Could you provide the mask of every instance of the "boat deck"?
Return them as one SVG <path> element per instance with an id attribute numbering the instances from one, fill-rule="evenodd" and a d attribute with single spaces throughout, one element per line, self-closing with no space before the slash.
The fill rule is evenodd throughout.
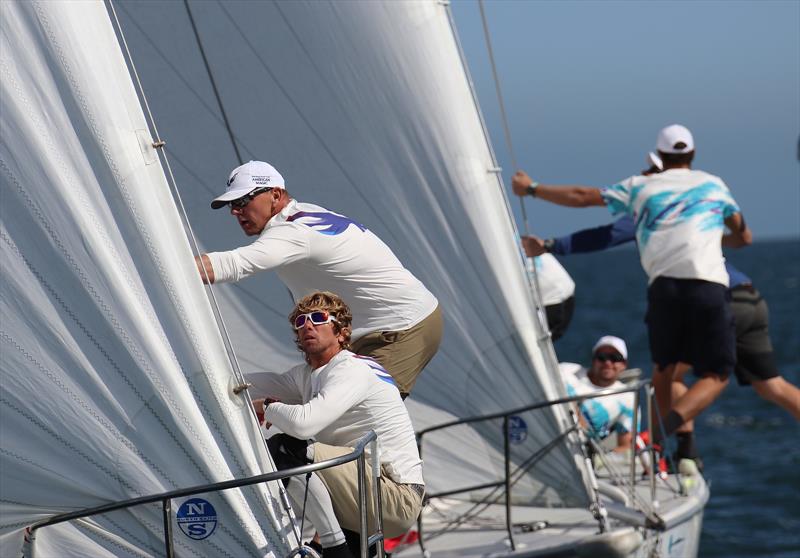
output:
<path id="1" fill-rule="evenodd" d="M 659 532 L 613 519 L 615 509 L 623 509 L 618 497 L 612 499 L 606 496 L 602 498 L 609 510 L 611 530 L 599 534 L 598 523 L 587 509 L 563 508 L 559 509 L 518 506 L 511 507 L 515 549 L 511 550 L 505 523 L 505 508 L 503 501 L 477 506 L 472 502 L 453 499 L 438 499 L 429 503 L 423 512 L 426 555 L 445 558 L 510 556 L 519 557 L 606 556 L 611 557 L 650 556 L 655 547 L 659 547 L 659 556 L 696 556 L 701 526 L 703 508 L 708 498 L 708 488 L 700 475 L 691 477 L 670 476 L 665 480 L 658 479 L 656 493 L 658 514 L 666 523 L 666 531 Z M 396 558 L 410 558 L 423 555 L 419 544 L 415 542 L 397 548 L 391 555 Z M 649 502 L 651 490 L 649 479 L 641 479 L 636 486 L 637 497 Z M 599 480 L 608 487 L 608 478 Z"/>

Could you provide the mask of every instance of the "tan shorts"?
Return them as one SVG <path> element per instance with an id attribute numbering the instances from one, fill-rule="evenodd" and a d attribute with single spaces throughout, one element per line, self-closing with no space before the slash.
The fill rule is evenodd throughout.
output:
<path id="1" fill-rule="evenodd" d="M 352 343 L 351 350 L 357 354 L 374 358 L 388 371 L 395 381 L 402 395 L 405 396 L 409 394 L 419 374 L 437 352 L 442 337 L 443 323 L 440 307 L 438 305 L 433 312 L 418 324 L 406 330 L 398 331 L 372 332 Z"/>
<path id="2" fill-rule="evenodd" d="M 396 483 L 382 473 L 381 479 L 381 499 L 384 534 L 386 538 L 394 538 L 406 533 L 416 522 L 422 506 L 422 496 L 409 485 Z M 335 514 L 342 528 L 360 533 L 360 522 L 357 460 L 342 465 L 317 472 L 330 493 Z M 350 453 L 352 448 L 339 447 L 316 443 L 313 445 L 315 463 Z M 372 478 L 370 465 L 368 460 L 367 465 L 367 502 L 369 534 L 373 534 L 376 530 L 374 507 L 372 495 Z"/>

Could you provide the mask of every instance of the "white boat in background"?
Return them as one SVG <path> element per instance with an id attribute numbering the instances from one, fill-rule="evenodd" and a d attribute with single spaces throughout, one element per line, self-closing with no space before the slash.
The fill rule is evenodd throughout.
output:
<path id="1" fill-rule="evenodd" d="M 515 409 L 505 436 L 501 419 L 469 423 L 429 436 L 424 448 L 428 492 L 441 495 L 513 476 L 514 543 L 507 544 L 508 525 L 491 520 L 477 529 L 429 540 L 433 555 L 566 555 L 604 551 L 626 556 L 695 555 L 707 490 L 699 476 L 690 489 L 677 483 L 658 486 L 658 510 L 637 508 L 651 484 L 629 491 L 595 483 L 568 405 L 530 405 L 565 397 L 542 312 L 528 284 L 505 191 L 459 49 L 447 3 L 434 0 L 399 2 L 70 2 L 30 0 L 0 2 L 0 96 L 2 208 L 2 349 L 0 353 L 0 556 L 21 554 L 26 528 L 53 515 L 188 486 L 266 473 L 273 469 L 245 395 L 234 391 L 251 372 L 284 370 L 298 361 L 285 320 L 292 302 L 274 275 L 204 292 L 192 260 L 194 237 L 203 251 L 226 249 L 246 242 L 234 219 L 208 208 L 230 169 L 245 159 L 266 159 L 282 171 L 292 196 L 351 215 L 379 235 L 438 298 L 445 315 L 445 336 L 438 355 L 419 380 L 407 405 L 417 428 Z M 176 500 L 173 521 L 178 556 L 286 556 L 297 544 L 275 485 L 202 496 L 208 506 L 201 534 L 186 528 L 191 499 Z M 151 505 L 41 529 L 34 544 L 37 556 L 149 556 L 163 553 L 161 509 Z M 484 489 L 433 500 L 428 509 L 448 523 L 487 495 Z"/>

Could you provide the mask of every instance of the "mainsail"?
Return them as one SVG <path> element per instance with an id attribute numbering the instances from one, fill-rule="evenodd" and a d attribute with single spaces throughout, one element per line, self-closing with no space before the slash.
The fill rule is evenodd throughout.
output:
<path id="1" fill-rule="evenodd" d="M 0 343 L 0 556 L 19 556 L 25 528 L 48 516 L 149 494 L 271 471 L 270 462 L 247 404 L 230 390 L 235 381 L 220 334 L 193 264 L 191 250 L 152 143 L 136 93 L 104 5 L 96 2 L 25 2 L 1 2 L 0 34 L 2 227 L 0 233 L 2 272 Z M 285 556 L 289 547 L 286 522 L 273 494 L 263 487 L 201 496 L 191 510 L 204 510 L 205 522 L 195 522 L 194 532 L 179 520 L 175 526 L 175 548 L 183 556 Z M 161 507 L 157 503 L 41 530 L 35 549 L 38 556 L 150 556 L 164 553 Z M 173 503 L 180 517 L 182 501 Z"/>
<path id="2" fill-rule="evenodd" d="M 517 244 L 518 237 L 458 46 L 446 4 L 435 0 L 375 2 L 312 2 L 120 2 L 120 18 L 170 157 L 190 220 L 206 251 L 230 249 L 248 242 L 230 214 L 209 209 L 210 199 L 222 192 L 228 171 L 239 163 L 236 157 L 266 160 L 280 169 L 294 198 L 322 205 L 358 220 L 379 235 L 439 299 L 445 316 L 445 337 L 439 353 L 421 376 L 407 404 L 417 427 L 517 407 L 563 395 L 560 383 L 544 359 L 549 342 L 539 347 L 541 333 Z M 264 273 L 238 284 L 215 287 L 245 373 L 283 370 L 299 359 L 286 334 L 285 318 L 292 300 L 274 274 Z M 500 426 L 497 422 L 435 435 L 425 445 L 426 479 L 432 491 L 455 489 L 502 475 Z M 535 466 L 514 498 L 557 506 L 586 504 L 586 494 L 569 442 L 555 445 Z M 566 430 L 570 423 L 558 408 L 524 415 L 512 451 L 518 464 Z"/>
<path id="3" fill-rule="evenodd" d="M 244 400 L 231 394 L 235 379 L 213 312 L 197 277 L 187 239 L 105 7 L 98 2 L 2 2 L 0 73 L 2 79 L 0 173 L 2 180 L 2 340 L 0 396 L 0 554 L 17 553 L 23 528 L 50 515 L 141 495 L 268 471 L 270 463 Z M 439 353 L 418 382 L 407 404 L 417 427 L 519 406 L 564 395 L 546 354 L 517 243 L 517 235 L 444 2 L 425 0 L 410 2 L 117 2 L 123 29 L 169 155 L 191 225 L 206 250 L 228 249 L 246 242 L 233 218 L 208 208 L 238 157 L 269 160 L 283 173 L 291 195 L 355 217 L 381 237 L 439 299 L 446 318 L 445 337 Z M 274 276 L 264 274 L 240 284 L 214 288 L 245 374 L 281 370 L 298 361 L 285 320 L 292 301 Z M 516 463 L 549 446 L 514 492 L 516 499 L 558 506 L 587 504 L 587 495 L 570 438 L 551 446 L 572 425 L 561 409 L 553 408 L 519 416 L 512 454 Z M 201 540 L 175 535 L 179 553 L 219 556 L 286 554 L 288 529 L 273 492 L 266 488 L 203 496 L 217 510 L 214 534 Z M 162 552 L 160 510 L 148 506 L 41 531 L 37 544 L 41 554 L 58 547 L 58 555 L 150 555 Z M 497 423 L 455 430 L 426 447 L 426 477 L 430 490 L 444 490 L 501 476 L 502 437 Z M 237 146 L 234 150 L 208 75 L 213 77 Z"/>

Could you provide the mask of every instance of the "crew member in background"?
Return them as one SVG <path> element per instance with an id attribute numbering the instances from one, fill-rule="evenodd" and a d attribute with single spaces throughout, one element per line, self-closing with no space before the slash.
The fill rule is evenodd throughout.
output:
<path id="1" fill-rule="evenodd" d="M 203 282 L 211 283 L 240 281 L 260 271 L 274 270 L 291 292 L 295 301 L 316 290 L 336 292 L 351 304 L 355 316 L 352 334 L 354 352 L 374 358 L 386 368 L 395 380 L 404 398 L 409 394 L 419 374 L 438 350 L 442 334 L 442 317 L 437 300 L 416 277 L 406 270 L 387 245 L 365 227 L 349 218 L 318 206 L 293 200 L 285 188 L 284 179 L 274 167 L 262 161 L 251 161 L 231 171 L 225 193 L 213 200 L 210 207 L 217 209 L 228 206 L 245 234 L 257 237 L 252 244 L 229 251 L 204 254 L 195 258 Z"/>
<path id="2" fill-rule="evenodd" d="M 575 284 L 569 274 L 555 257 L 547 253 L 526 259 L 526 270 L 532 284 L 538 284 L 541 301 L 545 308 L 546 317 L 551 336 L 554 341 L 562 337 L 570 323 L 574 312 L 575 300 Z"/>
<path id="3" fill-rule="evenodd" d="M 621 373 L 627 369 L 628 350 L 625 341 L 618 337 L 608 335 L 600 338 L 593 347 L 591 366 L 587 369 L 576 363 L 560 363 L 559 367 L 569 396 L 589 395 L 605 389 L 621 389 L 626 387 L 619 379 Z M 614 451 L 626 451 L 632 449 L 634 393 L 628 392 L 585 400 L 580 405 L 581 422 L 586 427 L 588 434 L 598 440 L 602 440 L 609 436 L 612 432 L 616 433 L 617 442 Z"/>
<path id="4" fill-rule="evenodd" d="M 800 390 L 780 375 L 775 362 L 768 326 L 769 311 L 766 301 L 755 287 L 749 277 L 726 261 L 725 265 L 730 278 L 730 305 L 736 324 L 736 359 L 735 375 L 740 386 L 752 385 L 757 394 L 764 399 L 779 406 L 789 412 L 795 419 L 800 421 Z M 565 255 L 599 251 L 635 240 L 635 226 L 631 216 L 624 216 L 613 223 L 599 227 L 581 230 L 565 236 L 543 240 L 535 236 L 523 237 L 523 243 L 527 254 L 532 256 L 545 253 Z M 693 421 L 688 421 L 676 433 L 678 444 L 677 458 L 699 459 L 695 444 Z M 671 396 L 676 400 L 688 389 L 682 379 L 689 368 L 684 364 L 676 368 Z"/>
<path id="5" fill-rule="evenodd" d="M 357 440 L 373 429 L 379 437 L 382 474 L 380 484 L 384 534 L 389 538 L 401 536 L 415 523 L 421 509 L 424 490 L 421 461 L 412 424 L 394 381 L 384 368 L 372 359 L 349 352 L 352 313 L 341 298 L 330 292 L 316 292 L 299 300 L 289 317 L 296 336 L 295 343 L 307 361 L 282 374 L 262 373 L 249 375 L 254 395 L 264 397 L 253 400 L 257 412 L 268 426 L 276 425 L 283 433 L 270 437 L 267 444 L 279 470 L 334 458 L 351 452 Z M 352 462 L 313 473 L 309 479 L 307 514 L 318 533 L 325 557 L 357 555 L 360 523 L 357 462 Z M 286 484 L 295 510 L 304 507 L 304 484 L 301 478 L 293 477 Z M 368 506 L 370 533 L 374 532 L 376 523 L 371 495 L 372 479 L 367 475 Z"/>
<path id="6" fill-rule="evenodd" d="M 634 219 L 641 261 L 649 280 L 647 321 L 652 359 L 655 363 L 654 384 L 658 408 L 664 420 L 664 430 L 656 429 L 655 440 L 671 435 L 713 402 L 723 390 L 736 363 L 735 334 L 731 312 L 726 299 L 729 280 L 720 244 L 735 247 L 751 244 L 752 237 L 737 205 L 723 181 L 717 177 L 691 168 L 695 152 L 693 135 L 682 125 L 671 125 L 661 130 L 657 137 L 657 150 L 665 171 L 647 176 L 633 176 L 607 188 L 545 185 L 534 182 L 523 170 L 516 173 L 511 182 L 516 195 L 531 195 L 560 205 L 582 207 L 607 205 L 614 214 L 625 213 Z M 690 363 L 699 379 L 679 398 L 672 400 L 672 383 L 676 367 L 681 362 Z M 723 241 L 724 227 L 730 230 Z"/>

